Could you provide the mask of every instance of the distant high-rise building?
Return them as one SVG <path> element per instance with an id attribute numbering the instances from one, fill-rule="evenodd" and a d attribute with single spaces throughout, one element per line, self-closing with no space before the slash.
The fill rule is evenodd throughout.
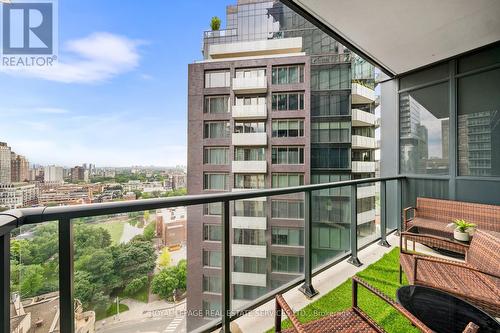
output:
<path id="1" fill-rule="evenodd" d="M 52 165 L 50 166 L 46 166 L 44 169 L 44 182 L 49 183 L 62 183 L 64 182 L 63 173 L 63 168 L 58 166 Z"/>
<path id="2" fill-rule="evenodd" d="M 11 183 L 11 177 L 12 179 L 11 170 L 11 148 L 4 142 L 0 142 L 0 184 L 7 184 Z"/>
<path id="3" fill-rule="evenodd" d="M 75 167 L 71 169 L 71 178 L 72 182 L 82 182 L 80 181 L 88 182 L 89 178 L 89 170 L 87 169 L 83 166 L 75 166 Z"/>
<path id="4" fill-rule="evenodd" d="M 17 154 L 13 152 L 11 152 L 11 178 L 12 182 L 24 182 L 29 181 L 29 163 L 27 159 L 23 156 Z"/>

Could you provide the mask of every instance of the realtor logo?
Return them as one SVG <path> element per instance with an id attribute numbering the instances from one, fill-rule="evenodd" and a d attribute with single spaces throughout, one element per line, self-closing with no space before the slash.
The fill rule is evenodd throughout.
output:
<path id="1" fill-rule="evenodd" d="M 56 10 L 56 4 L 54 0 L 39 0 L 35 1 L 25 0 L 6 2 L 2 4 L 1 44 L 2 66 L 40 66 L 51 65 L 56 58 L 57 39 L 56 38 L 56 19 L 57 15 Z"/>

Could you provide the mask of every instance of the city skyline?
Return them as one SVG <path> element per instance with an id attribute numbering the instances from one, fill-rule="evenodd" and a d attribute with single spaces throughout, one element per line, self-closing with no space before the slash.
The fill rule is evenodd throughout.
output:
<path id="1" fill-rule="evenodd" d="M 72 166 L 90 162 L 106 167 L 147 166 L 167 166 L 186 165 L 187 117 L 187 64 L 200 56 L 199 39 L 203 30 L 208 30 L 211 16 L 217 15 L 224 19 L 225 2 L 221 1 L 208 4 L 201 1 L 171 4 L 158 2 L 147 6 L 137 6 L 116 1 L 100 2 L 67 2 L 59 4 L 59 67 L 50 71 L 16 72 L 0 69 L 0 82 L 3 88 L 2 105 L 0 109 L 0 141 L 8 142 L 18 154 L 25 156 L 34 164 Z M 182 33 L 171 33 L 173 27 L 182 25 L 182 19 L 188 12 L 193 19 L 191 24 L 183 27 Z M 173 14 L 167 26 L 162 15 L 166 11 Z M 183 45 L 182 52 L 172 51 L 172 45 Z M 208 10 L 191 10 L 204 7 Z M 94 10 L 97 4 L 99 11 Z"/>

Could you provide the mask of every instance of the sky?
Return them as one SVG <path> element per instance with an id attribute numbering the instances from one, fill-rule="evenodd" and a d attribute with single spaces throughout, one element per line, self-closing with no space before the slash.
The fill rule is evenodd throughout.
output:
<path id="1" fill-rule="evenodd" d="M 0 70 L 0 141 L 7 142 L 16 153 L 27 156 L 31 163 L 71 166 L 94 162 L 97 166 L 123 166 L 140 165 L 173 166 L 186 164 L 187 128 L 187 65 L 202 58 L 201 52 L 203 31 L 208 30 L 211 16 L 219 16 L 225 25 L 225 6 L 236 1 L 206 0 L 149 0 L 145 1 L 121 0 L 58 0 L 59 50 L 57 69 L 28 72 Z"/>

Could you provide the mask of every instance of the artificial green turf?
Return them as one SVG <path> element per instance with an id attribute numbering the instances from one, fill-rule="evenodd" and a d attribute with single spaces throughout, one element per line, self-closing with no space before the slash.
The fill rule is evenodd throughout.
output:
<path id="1" fill-rule="evenodd" d="M 360 285 L 358 285 L 358 306 L 363 310 L 379 324 L 389 333 L 412 332 L 419 332 L 416 328 L 412 326 L 408 320 L 392 307 Z M 395 299 L 396 290 L 400 287 L 399 280 L 399 248 L 396 248 L 383 256 L 380 260 L 356 274 L 369 284 L 375 287 L 390 297 Z M 296 313 L 300 322 L 305 323 L 325 316 L 331 313 L 342 311 L 351 307 L 351 279 L 349 278 L 339 286 Z M 283 324 L 283 328 L 290 328 L 290 323 L 288 318 Z M 402 284 L 407 284 L 405 277 Z M 267 332 L 274 332 L 273 328 Z"/>

